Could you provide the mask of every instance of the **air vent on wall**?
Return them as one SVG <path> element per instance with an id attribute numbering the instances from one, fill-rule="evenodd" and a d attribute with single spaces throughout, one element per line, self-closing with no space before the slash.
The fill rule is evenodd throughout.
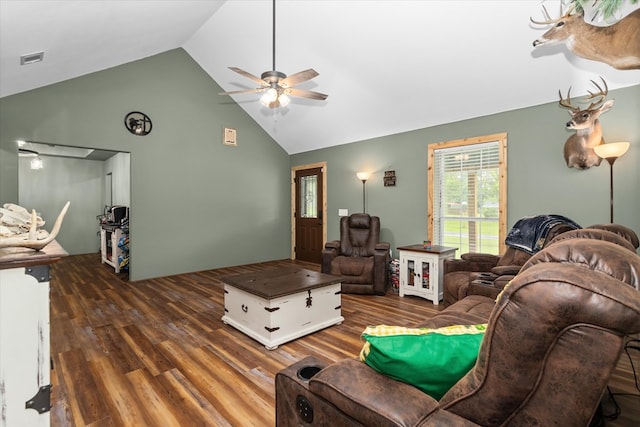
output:
<path id="1" fill-rule="evenodd" d="M 22 65 L 26 65 L 38 62 L 40 62 L 43 60 L 44 52 L 42 51 L 38 52 L 29 54 L 21 55 L 20 60 L 20 64 Z"/>

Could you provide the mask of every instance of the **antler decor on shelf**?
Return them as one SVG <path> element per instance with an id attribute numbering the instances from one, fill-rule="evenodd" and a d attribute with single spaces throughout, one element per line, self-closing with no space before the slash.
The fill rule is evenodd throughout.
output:
<path id="1" fill-rule="evenodd" d="M 0 237 L 0 248 L 19 247 L 29 248 L 38 251 L 42 249 L 55 239 L 60 230 L 64 217 L 70 205 L 70 201 L 68 201 L 63 208 L 57 218 L 50 233 L 40 240 L 38 237 L 38 228 L 39 224 L 38 217 L 35 210 L 32 210 L 29 229 L 28 233 L 17 234 L 9 237 Z"/>

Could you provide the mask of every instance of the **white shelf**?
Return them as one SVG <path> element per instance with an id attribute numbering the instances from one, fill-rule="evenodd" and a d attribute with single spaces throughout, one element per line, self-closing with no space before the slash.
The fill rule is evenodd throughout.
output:
<path id="1" fill-rule="evenodd" d="M 112 226 L 102 226 L 100 231 L 101 237 L 101 262 L 109 265 L 113 267 L 116 274 L 120 272 L 120 264 L 119 260 L 121 256 L 126 255 L 128 251 L 122 250 L 118 245 L 121 238 L 128 235 L 120 228 Z"/>

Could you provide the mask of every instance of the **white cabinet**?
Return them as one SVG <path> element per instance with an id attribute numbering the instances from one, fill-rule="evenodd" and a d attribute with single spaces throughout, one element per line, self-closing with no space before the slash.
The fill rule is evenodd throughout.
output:
<path id="1" fill-rule="evenodd" d="M 399 295 L 402 297 L 409 295 L 419 296 L 432 301 L 434 305 L 438 305 L 443 296 L 442 280 L 444 259 L 453 258 L 457 248 L 434 245 L 428 249 L 420 245 L 412 245 L 397 248 L 400 255 L 400 276 Z"/>
<path id="2" fill-rule="evenodd" d="M 116 274 L 120 272 L 122 265 L 128 263 L 128 250 L 122 249 L 119 244 L 122 237 L 127 237 L 127 234 L 120 227 L 106 225 L 102 225 L 100 233 L 101 233 L 101 262 L 109 265 L 113 267 Z"/>
<path id="3" fill-rule="evenodd" d="M 49 293 L 50 264 L 68 254 L 54 241 L 40 251 L 21 248 L 0 248 L 0 414 L 0 427 L 46 427 L 50 426 L 51 390 L 50 371 L 51 367 L 50 348 Z"/>

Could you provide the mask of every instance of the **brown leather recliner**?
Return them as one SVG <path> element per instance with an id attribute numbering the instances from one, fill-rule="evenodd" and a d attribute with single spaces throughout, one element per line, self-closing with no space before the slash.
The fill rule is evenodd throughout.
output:
<path id="1" fill-rule="evenodd" d="M 582 239 L 601 240 L 611 242 L 635 253 L 638 246 L 638 237 L 633 230 L 625 226 L 618 224 L 599 224 L 590 227 L 566 231 L 560 233 L 556 233 L 556 236 L 544 243 L 546 248 L 558 242 L 570 239 Z M 493 281 L 480 279 L 474 280 L 469 283 L 467 291 L 467 295 L 481 295 L 494 298 L 499 294 L 506 285 L 515 276 L 511 275 L 502 275 L 495 278 Z"/>
<path id="2" fill-rule="evenodd" d="M 432 318 L 418 326 L 437 327 L 487 319 L 477 307 L 493 307 L 488 315 L 488 325 L 475 366 L 438 401 L 410 385 L 389 378 L 356 359 L 345 359 L 329 365 L 311 356 L 279 372 L 276 377 L 276 426 L 283 427 L 303 425 L 324 426 L 513 426 L 536 425 L 587 426 L 596 410 L 620 356 L 627 336 L 640 333 L 640 256 L 617 244 L 600 240 L 577 238 L 557 242 L 534 255 L 505 289 L 495 304 L 492 299 L 477 295 L 469 296 L 444 309 Z"/>
<path id="3" fill-rule="evenodd" d="M 620 224 L 609 223 L 607 224 L 595 224 L 586 228 L 595 229 L 599 229 L 608 231 L 617 234 L 621 236 L 630 242 L 636 250 L 640 247 L 640 239 L 638 235 L 630 228 Z"/>
<path id="4" fill-rule="evenodd" d="M 342 217 L 340 221 L 340 240 L 330 241 L 326 243 L 322 253 L 322 261 L 321 272 L 324 273 L 343 277 L 342 286 L 342 291 L 346 293 L 363 294 L 375 294 L 382 295 L 386 294 L 390 244 L 385 242 L 379 242 L 380 232 L 380 221 L 379 217 L 357 212 L 347 217 Z"/>
<path id="5" fill-rule="evenodd" d="M 531 254 L 516 248 L 508 247 L 502 256 L 482 253 L 466 253 L 461 255 L 460 259 L 445 259 L 443 263 L 443 306 L 448 306 L 466 297 L 469 293 L 469 288 L 473 282 L 476 288 L 475 293 L 495 298 L 500 291 L 520 270 L 523 265 L 531 258 Z M 558 235 L 576 228 L 562 223 L 552 227 L 547 234 L 545 242 L 549 242 Z"/>

